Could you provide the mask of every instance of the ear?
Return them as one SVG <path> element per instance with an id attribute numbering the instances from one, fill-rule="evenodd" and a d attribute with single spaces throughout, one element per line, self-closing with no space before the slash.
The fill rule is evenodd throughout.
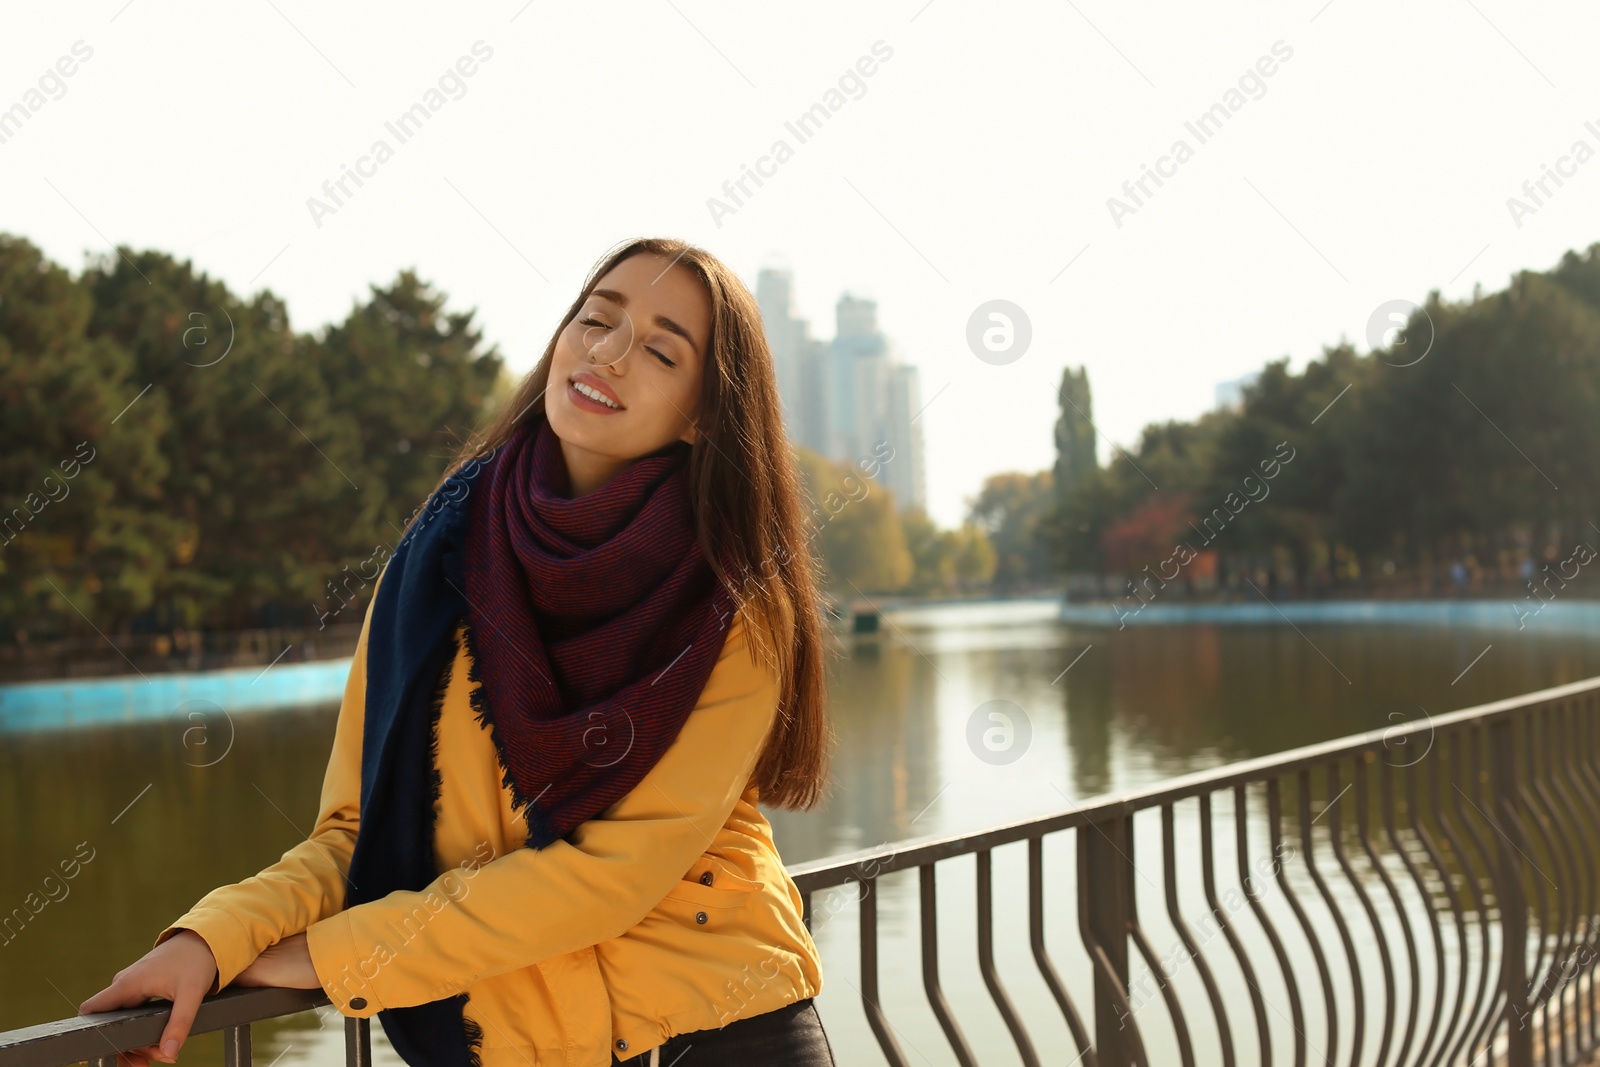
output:
<path id="1" fill-rule="evenodd" d="M 692 445 L 696 443 L 699 437 L 697 429 L 691 424 L 680 437 L 681 440 Z"/>

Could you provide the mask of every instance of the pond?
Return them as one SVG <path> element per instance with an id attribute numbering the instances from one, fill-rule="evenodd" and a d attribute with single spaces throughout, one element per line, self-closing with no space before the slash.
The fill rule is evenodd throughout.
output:
<path id="1" fill-rule="evenodd" d="M 957 833 L 1065 809 L 1083 798 L 1600 674 L 1600 645 L 1582 635 L 1428 627 L 1295 624 L 1096 627 L 1063 624 L 1054 599 L 904 609 L 887 615 L 879 637 L 860 642 L 836 663 L 831 682 L 836 748 L 830 797 L 812 813 L 769 811 L 779 849 L 790 864 L 924 835 Z M 337 708 L 327 706 L 237 715 L 229 724 L 177 721 L 7 736 L 0 756 L 6 816 L 0 824 L 0 904 L 9 912 L 65 860 L 79 859 L 78 874 L 24 928 L 0 944 L 0 1030 L 73 1015 L 77 1003 L 148 949 L 156 933 L 212 888 L 251 876 L 304 838 L 313 821 Z M 955 1063 L 923 995 L 917 951 L 916 873 L 886 876 L 879 908 L 884 1004 L 913 1063 Z M 941 970 L 960 1021 L 984 1062 L 1019 1062 L 976 971 L 972 858 L 940 863 Z M 1042 1054 L 1066 1063 L 1066 1030 L 1027 950 L 1023 848 L 1009 845 L 995 852 L 997 965 Z M 824 955 L 824 992 L 817 1000 L 842 1064 L 882 1063 L 860 1007 L 854 904 L 827 910 L 819 894 L 814 931 Z M 342 1064 L 340 1020 L 310 1013 L 255 1028 L 257 1063 Z M 1082 1010 L 1091 1004 L 1070 918 L 1049 914 L 1053 954 Z M 1046 844 L 1047 886 L 1059 875 L 1070 885 L 1071 850 Z M 182 1058 L 220 1062 L 220 1039 L 195 1037 Z M 398 1063 L 374 1026 L 378 1063 Z"/>

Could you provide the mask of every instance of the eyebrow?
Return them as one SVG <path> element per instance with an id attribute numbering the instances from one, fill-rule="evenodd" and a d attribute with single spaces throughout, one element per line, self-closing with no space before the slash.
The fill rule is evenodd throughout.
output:
<path id="1" fill-rule="evenodd" d="M 655 324 L 683 338 L 697 355 L 701 348 L 687 330 L 673 320 L 663 315 L 657 314 L 653 320 Z M 626 308 L 628 301 L 626 294 L 612 289 L 596 288 L 591 291 L 591 296 L 599 296 Z"/>

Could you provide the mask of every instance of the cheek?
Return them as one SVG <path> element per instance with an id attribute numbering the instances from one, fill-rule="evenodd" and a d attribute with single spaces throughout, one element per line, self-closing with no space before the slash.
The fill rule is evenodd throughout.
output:
<path id="1" fill-rule="evenodd" d="M 697 418 L 698 399 L 696 390 L 692 383 L 677 381 L 666 392 L 673 402 L 667 407 L 674 425 L 678 425 Z"/>

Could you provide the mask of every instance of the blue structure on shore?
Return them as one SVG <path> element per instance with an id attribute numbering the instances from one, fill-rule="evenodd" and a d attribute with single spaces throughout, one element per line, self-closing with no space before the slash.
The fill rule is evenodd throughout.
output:
<path id="1" fill-rule="evenodd" d="M 1274 604 L 1263 600 L 1215 603 L 1141 602 L 1131 597 L 1120 600 L 1062 604 L 1059 619 L 1069 624 L 1113 627 L 1207 623 L 1232 624 L 1334 624 L 1401 625 L 1558 633 L 1600 634 L 1600 602 L 1575 600 L 1545 602 L 1532 599 L 1373 601 L 1286 601 Z"/>
<path id="2" fill-rule="evenodd" d="M 213 705 L 230 713 L 336 702 L 342 698 L 353 658 L 187 673 L 158 673 L 78 680 L 60 680 L 0 686 L 0 733 L 181 718 L 197 706 Z"/>

